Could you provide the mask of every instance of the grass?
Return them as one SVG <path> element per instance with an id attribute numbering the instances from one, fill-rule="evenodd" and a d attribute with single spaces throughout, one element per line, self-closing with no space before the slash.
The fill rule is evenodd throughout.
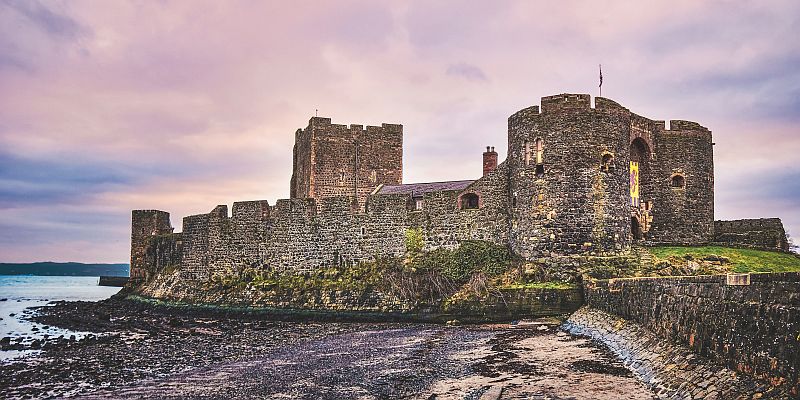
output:
<path id="1" fill-rule="evenodd" d="M 653 247 L 648 250 L 658 259 L 665 260 L 671 257 L 691 258 L 697 260 L 710 256 L 718 256 L 728 258 L 734 271 L 738 273 L 757 272 L 789 272 L 800 271 L 800 258 L 792 254 L 748 249 L 733 248 L 717 246 L 704 246 L 700 247 Z"/>

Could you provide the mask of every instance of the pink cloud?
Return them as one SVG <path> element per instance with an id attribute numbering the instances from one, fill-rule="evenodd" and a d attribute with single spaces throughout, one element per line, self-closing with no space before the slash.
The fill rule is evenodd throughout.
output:
<path id="1" fill-rule="evenodd" d="M 258 198 L 287 198 L 293 135 L 317 109 L 337 123 L 402 123 L 405 127 L 405 181 L 418 181 L 468 178 L 480 175 L 480 153 L 484 145 L 495 145 L 504 159 L 507 116 L 549 94 L 568 92 L 597 93 L 597 63 L 604 64 L 604 94 L 653 119 L 694 119 L 715 131 L 717 169 L 718 218 L 731 218 L 747 213 L 781 215 L 800 233 L 799 203 L 788 197 L 772 203 L 760 200 L 770 193 L 742 193 L 736 176 L 753 172 L 776 175 L 796 168 L 799 77 L 800 45 L 786 38 L 797 37 L 800 13 L 795 2 L 739 3 L 680 1 L 638 3 L 622 2 L 465 2 L 239 2 L 170 1 L 166 2 L 72 2 L 24 3 L 34 11 L 20 11 L 18 2 L 0 4 L 0 144 L 2 152 L 46 165 L 40 173 L 51 176 L 77 158 L 101 170 L 128 171 L 130 184 L 112 186 L 86 182 L 85 196 L 50 205 L 50 209 L 73 215 L 75 202 L 108 217 L 105 222 L 68 219 L 51 229 L 53 240 L 17 242 L 0 239 L 0 252 L 9 262 L 42 257 L 55 260 L 120 261 L 127 259 L 127 220 L 130 208 L 158 208 L 172 212 L 174 225 L 185 215 L 209 211 L 215 204 Z M 21 202 L 0 211 L 0 226 L 17 227 L 25 219 L 45 223 L 38 207 Z M 60 234 L 74 237 L 69 249 L 55 240 Z M 35 178 L 17 179 L 17 185 L 43 185 Z M 92 242 L 96 231 L 108 232 L 102 240 L 113 244 Z M 42 162 L 63 161 L 60 167 Z"/>

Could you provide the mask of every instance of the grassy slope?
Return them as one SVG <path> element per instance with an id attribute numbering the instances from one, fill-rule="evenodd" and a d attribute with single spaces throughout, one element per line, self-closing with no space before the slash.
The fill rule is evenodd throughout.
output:
<path id="1" fill-rule="evenodd" d="M 731 248 L 716 246 L 704 246 L 702 247 L 654 247 L 649 249 L 654 256 L 659 259 L 664 260 L 671 256 L 684 257 L 689 255 L 696 259 L 701 259 L 710 255 L 714 255 L 728 258 L 733 266 L 733 270 L 740 273 L 749 272 L 777 272 L 800 271 L 800 258 L 792 254 L 746 249 Z"/>

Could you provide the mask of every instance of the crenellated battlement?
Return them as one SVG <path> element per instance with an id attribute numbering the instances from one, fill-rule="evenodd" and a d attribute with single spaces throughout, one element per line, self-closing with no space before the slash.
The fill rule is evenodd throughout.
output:
<path id="1" fill-rule="evenodd" d="M 402 135 L 403 129 L 402 124 L 383 123 L 379 126 L 367 125 L 366 127 L 362 124 L 352 124 L 348 125 L 342 124 L 333 124 L 331 118 L 321 117 L 311 117 L 306 128 L 297 130 L 296 135 L 305 135 L 310 133 L 330 135 L 334 136 L 343 135 L 350 137 L 357 136 L 361 134 L 368 133 L 374 134 L 376 133 Z"/>
<path id="2" fill-rule="evenodd" d="M 538 117 L 540 114 L 540 106 L 530 106 L 522 109 L 509 116 L 508 121 L 509 126 L 512 126 L 520 121 L 527 120 Z"/>
<path id="3" fill-rule="evenodd" d="M 563 94 L 544 97 L 541 98 L 541 108 L 543 114 L 559 112 L 570 110 L 583 109 L 591 109 L 591 96 L 588 94 L 573 94 L 565 93 Z"/>
<path id="4" fill-rule="evenodd" d="M 307 128 L 296 131 L 293 162 L 293 173 L 290 184 L 290 197 L 295 198 L 309 198 L 320 199 L 339 196 L 352 196 L 357 200 L 350 206 L 363 211 L 367 196 L 380 184 L 398 184 L 402 182 L 402 157 L 403 129 L 402 125 L 384 123 L 379 126 L 348 125 L 332 124 L 330 118 L 312 117 Z"/>
<path id="5" fill-rule="evenodd" d="M 405 253 L 405 234 L 409 229 L 422 230 L 426 249 L 451 248 L 466 240 L 482 240 L 506 246 L 528 260 L 557 255 L 625 255 L 637 239 L 666 243 L 708 243 L 713 230 L 713 151 L 709 130 L 696 122 L 676 120 L 669 123 L 637 115 L 614 100 L 582 94 L 565 93 L 541 98 L 541 104 L 523 108 L 508 117 L 508 158 L 499 164 L 491 145 L 483 154 L 483 170 L 459 180 L 402 185 L 403 125 L 336 124 L 326 117 L 310 117 L 307 127 L 294 131 L 293 168 L 289 198 L 275 201 L 256 200 L 216 206 L 208 213 L 185 217 L 182 235 L 163 235 L 156 260 L 180 260 L 182 278 L 203 280 L 214 274 L 254 268 L 300 272 Z M 132 246 L 147 247 L 147 238 L 132 240 Z M 636 178 L 637 195 L 630 189 Z M 180 251 L 180 257 L 164 253 Z M 133 225 L 141 231 L 141 222 Z"/>
<path id="6" fill-rule="evenodd" d="M 618 103 L 614 101 L 607 98 L 601 97 L 595 97 L 595 109 L 604 111 L 615 112 L 630 113 L 630 110 L 624 107 Z"/>
<path id="7" fill-rule="evenodd" d="M 709 129 L 703 126 L 696 122 L 683 120 L 670 120 L 670 126 L 669 131 L 697 131 L 710 132 Z"/>

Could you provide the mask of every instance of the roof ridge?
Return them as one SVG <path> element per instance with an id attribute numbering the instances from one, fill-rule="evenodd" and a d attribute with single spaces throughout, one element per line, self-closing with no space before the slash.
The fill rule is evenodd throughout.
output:
<path id="1" fill-rule="evenodd" d="M 394 185 L 384 185 L 384 187 L 393 187 L 409 185 L 433 184 L 440 183 L 445 183 L 466 182 L 473 182 L 477 180 L 478 179 L 465 179 L 463 180 L 439 181 L 431 182 L 423 182 L 405 183 Z"/>

